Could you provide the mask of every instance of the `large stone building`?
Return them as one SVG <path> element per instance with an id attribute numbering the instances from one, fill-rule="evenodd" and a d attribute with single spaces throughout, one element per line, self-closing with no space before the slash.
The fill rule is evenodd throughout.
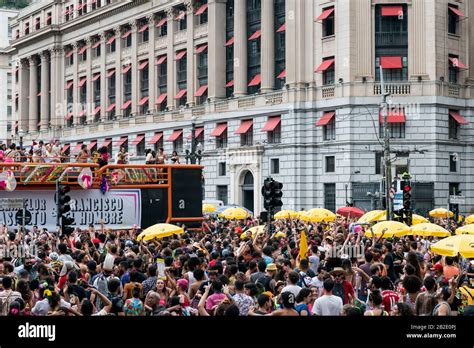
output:
<path id="1" fill-rule="evenodd" d="M 28 140 L 60 138 L 72 155 L 83 142 L 91 149 L 105 144 L 114 153 L 123 145 L 141 162 L 145 148 L 163 148 L 169 153 L 175 150 L 183 154 L 194 119 L 197 127 L 196 137 L 204 149 L 205 198 L 246 205 L 257 212 L 262 210 L 260 188 L 265 177 L 270 175 L 284 183 L 284 208 L 300 209 L 321 206 L 333 209 L 351 202 L 366 209 L 381 206 L 374 194 L 381 188 L 381 143 L 379 105 L 381 98 L 380 69 L 382 65 L 391 104 L 388 118 L 393 152 L 393 176 L 409 170 L 414 178 L 415 208 L 422 213 L 434 206 L 446 206 L 448 194 L 461 192 L 467 199 L 460 212 L 473 211 L 474 197 L 472 123 L 474 116 L 474 49 L 474 0 L 229 0 L 169 1 L 51 0 L 37 2 L 21 12 L 12 28 L 17 59 L 16 84 L 18 127 L 28 132 Z"/>
<path id="2" fill-rule="evenodd" d="M 18 14 L 18 10 L 4 8 L 0 7 L 0 142 L 6 145 L 10 139 L 11 141 L 12 117 L 12 103 L 12 68 L 11 63 L 13 51 L 9 46 L 9 42 L 11 38 L 11 29 L 9 26 L 9 22 Z"/>

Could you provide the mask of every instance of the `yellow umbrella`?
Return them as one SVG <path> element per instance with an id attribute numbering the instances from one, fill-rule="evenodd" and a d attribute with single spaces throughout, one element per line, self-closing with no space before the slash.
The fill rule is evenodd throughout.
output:
<path id="1" fill-rule="evenodd" d="M 277 232 L 274 237 L 276 238 L 280 238 L 281 237 L 286 238 L 286 234 L 285 233 L 280 231 L 281 232 Z"/>
<path id="2" fill-rule="evenodd" d="M 202 212 L 205 213 L 211 213 L 216 211 L 216 207 L 215 206 L 211 204 L 206 203 L 202 205 Z"/>
<path id="3" fill-rule="evenodd" d="M 138 241 L 143 240 L 148 241 L 146 240 L 151 240 L 157 238 L 162 238 L 174 235 L 175 234 L 179 234 L 184 233 L 183 228 L 170 224 L 163 223 L 161 224 L 156 224 L 144 230 L 137 238 Z"/>
<path id="4" fill-rule="evenodd" d="M 431 210 L 428 214 L 432 217 L 443 218 L 447 218 L 448 214 L 448 210 L 444 208 L 436 208 L 438 209 Z M 453 212 L 449 211 L 449 216 L 451 217 L 454 215 Z"/>
<path id="5" fill-rule="evenodd" d="M 468 215 L 470 216 L 466 217 L 465 223 L 468 224 L 474 224 L 474 215 Z"/>
<path id="6" fill-rule="evenodd" d="M 283 219 L 296 218 L 298 217 L 298 213 L 296 211 L 290 210 L 284 210 L 277 212 L 274 217 L 276 218 L 275 219 L 279 220 Z"/>
<path id="7" fill-rule="evenodd" d="M 369 229 L 365 232 L 365 236 L 372 237 L 371 229 L 376 237 L 380 237 L 389 238 L 396 236 L 404 236 L 410 232 L 410 228 L 406 225 L 402 223 L 394 221 L 383 221 L 385 222 L 380 222 L 376 224 Z"/>
<path id="8" fill-rule="evenodd" d="M 308 215 L 309 215 L 312 222 L 331 222 L 335 220 L 336 218 L 336 214 L 335 214 L 329 210 L 322 208 L 314 208 L 310 210 L 309 210 L 307 214 Z"/>
<path id="9" fill-rule="evenodd" d="M 474 235 L 456 235 L 444 239 L 436 243 L 431 246 L 431 250 L 437 254 L 444 256 L 449 256 L 453 257 L 459 254 L 466 258 L 474 258 Z"/>
<path id="10" fill-rule="evenodd" d="M 246 231 L 241 234 L 241 239 L 245 239 L 248 235 L 249 231 L 254 239 L 256 235 L 257 234 L 264 231 L 265 226 L 263 225 L 259 225 L 261 226 L 255 226 Z"/>
<path id="11" fill-rule="evenodd" d="M 297 218 L 298 218 L 303 221 L 309 222 L 311 220 L 310 216 L 309 216 L 307 211 L 301 211 L 297 212 Z"/>
<path id="12" fill-rule="evenodd" d="M 431 223 L 419 223 L 421 224 L 413 225 L 410 229 L 410 235 L 416 235 L 424 237 L 434 236 L 435 237 L 447 237 L 451 236 L 451 233 L 442 227 L 438 225 Z"/>
<path id="13" fill-rule="evenodd" d="M 456 235 L 469 234 L 474 235 L 474 225 L 466 225 L 457 229 L 456 230 Z"/>
<path id="14" fill-rule="evenodd" d="M 242 220 L 248 217 L 249 213 L 244 209 L 239 207 L 233 207 L 231 208 L 226 209 L 218 216 L 228 219 Z"/>
<path id="15" fill-rule="evenodd" d="M 361 223 L 370 223 L 378 221 L 381 217 L 385 215 L 386 212 L 382 210 L 375 210 L 368 212 L 361 217 L 359 218 L 358 222 Z"/>
<path id="16" fill-rule="evenodd" d="M 414 214 L 412 216 L 412 226 L 415 225 L 423 223 L 428 223 L 429 221 L 429 220 L 420 215 Z M 380 222 L 382 221 L 386 221 L 386 213 L 385 213 L 376 221 Z"/>

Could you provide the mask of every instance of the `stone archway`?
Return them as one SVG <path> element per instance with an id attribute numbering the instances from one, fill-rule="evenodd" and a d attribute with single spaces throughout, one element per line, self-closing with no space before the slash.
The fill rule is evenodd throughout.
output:
<path id="1" fill-rule="evenodd" d="M 241 192 L 241 200 L 239 204 L 253 212 L 255 208 L 254 195 L 255 188 L 254 183 L 254 177 L 251 171 L 247 170 L 242 172 L 241 176 L 241 180 L 238 180 L 242 183 L 240 184 Z"/>

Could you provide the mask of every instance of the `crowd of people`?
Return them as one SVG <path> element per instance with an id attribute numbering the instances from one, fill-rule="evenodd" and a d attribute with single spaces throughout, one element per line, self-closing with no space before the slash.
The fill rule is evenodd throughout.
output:
<path id="1" fill-rule="evenodd" d="M 137 241 L 139 229 L 112 231 L 105 226 L 78 228 L 68 236 L 34 227 L 30 230 L 10 230 L 3 226 L 0 230 L 0 246 L 7 250 L 22 247 L 27 254 L 17 257 L 2 254 L 0 262 L 0 314 L 11 316 L 283 316 L 437 316 L 474 315 L 474 261 L 457 257 L 442 257 L 431 252 L 429 246 L 436 238 L 421 238 L 410 236 L 388 239 L 364 236 L 364 227 L 353 224 L 351 219 L 339 217 L 333 223 L 308 223 L 295 219 L 275 221 L 274 227 L 253 235 L 248 230 L 259 223 L 257 219 L 249 218 L 239 221 L 207 217 L 200 230 L 190 230 L 184 225 L 184 233 L 150 241 Z"/>

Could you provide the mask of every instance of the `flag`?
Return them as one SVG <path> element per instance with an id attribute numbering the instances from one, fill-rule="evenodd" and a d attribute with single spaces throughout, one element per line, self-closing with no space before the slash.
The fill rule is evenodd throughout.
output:
<path id="1" fill-rule="evenodd" d="M 301 234 L 299 248 L 299 252 L 300 260 L 307 259 L 308 247 L 305 231 L 301 231 Z"/>

